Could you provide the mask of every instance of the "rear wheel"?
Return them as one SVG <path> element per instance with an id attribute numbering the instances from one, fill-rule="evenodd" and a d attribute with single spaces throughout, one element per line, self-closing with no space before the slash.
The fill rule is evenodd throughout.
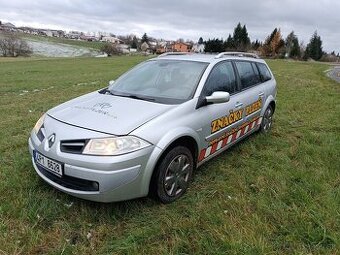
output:
<path id="1" fill-rule="evenodd" d="M 269 105 L 266 110 L 263 116 L 263 117 L 261 125 L 261 132 L 263 133 L 267 133 L 271 130 L 273 119 L 273 110 L 272 106 Z"/>
<path id="2" fill-rule="evenodd" d="M 155 196 L 163 203 L 170 203 L 174 201 L 183 195 L 186 191 L 188 187 L 191 180 L 194 166 L 193 161 L 193 157 L 191 151 L 187 148 L 183 146 L 177 146 L 172 149 L 167 153 L 158 166 L 155 173 L 155 177 L 152 184 L 154 186 L 153 191 Z"/>

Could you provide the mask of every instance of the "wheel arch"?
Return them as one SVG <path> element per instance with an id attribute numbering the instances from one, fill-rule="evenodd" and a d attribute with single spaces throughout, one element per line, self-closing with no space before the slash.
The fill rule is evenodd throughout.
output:
<path id="1" fill-rule="evenodd" d="M 267 99 L 262 110 L 261 115 L 262 117 L 265 111 L 268 107 L 269 106 L 271 106 L 273 109 L 273 113 L 275 112 L 276 106 L 276 101 L 275 99 L 271 94 Z"/>
<path id="2" fill-rule="evenodd" d="M 199 148 L 197 140 L 192 135 L 188 134 L 184 134 L 181 136 L 175 137 L 164 147 L 157 160 L 152 170 L 148 185 L 149 190 L 148 194 L 152 194 L 153 189 L 153 185 L 152 184 L 155 180 L 156 174 L 156 170 L 162 160 L 169 151 L 177 146 L 184 146 L 188 148 L 191 152 L 193 157 L 194 169 L 196 168 L 197 164 L 197 160 Z"/>
<path id="3" fill-rule="evenodd" d="M 275 113 L 276 103 L 274 100 L 272 101 L 267 105 L 270 106 L 271 106 L 273 110 L 273 113 Z"/>

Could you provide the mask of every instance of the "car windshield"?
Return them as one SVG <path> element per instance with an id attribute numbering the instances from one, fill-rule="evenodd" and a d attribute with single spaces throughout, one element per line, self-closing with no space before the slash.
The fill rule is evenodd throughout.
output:
<path id="1" fill-rule="evenodd" d="M 108 88 L 109 92 L 114 95 L 122 96 L 126 96 L 138 99 L 143 99 L 160 103 L 175 104 L 184 102 L 190 99 L 193 95 L 196 89 L 198 83 L 208 63 L 191 61 L 171 60 L 160 60 L 158 59 L 145 62 L 137 66 L 122 76 Z"/>

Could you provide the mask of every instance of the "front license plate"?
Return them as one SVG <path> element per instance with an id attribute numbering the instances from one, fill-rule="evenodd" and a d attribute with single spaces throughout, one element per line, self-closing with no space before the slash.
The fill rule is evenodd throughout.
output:
<path id="1" fill-rule="evenodd" d="M 63 175 L 62 170 L 62 164 L 59 163 L 49 158 L 48 158 L 41 154 L 36 151 L 35 150 L 34 157 L 36 163 L 52 173 L 60 177 Z"/>

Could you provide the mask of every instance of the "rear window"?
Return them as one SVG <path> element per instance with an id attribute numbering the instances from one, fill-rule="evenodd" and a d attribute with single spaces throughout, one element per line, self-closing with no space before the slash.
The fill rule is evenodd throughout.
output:
<path id="1" fill-rule="evenodd" d="M 245 89 L 259 83 L 260 82 L 258 74 L 256 74 L 253 67 L 251 62 L 240 61 L 236 61 L 235 63 L 240 77 L 242 90 L 243 89 Z"/>
<path id="2" fill-rule="evenodd" d="M 257 63 L 257 66 L 259 70 L 262 81 L 267 81 L 271 79 L 272 77 L 270 72 L 265 64 L 261 63 Z"/>

